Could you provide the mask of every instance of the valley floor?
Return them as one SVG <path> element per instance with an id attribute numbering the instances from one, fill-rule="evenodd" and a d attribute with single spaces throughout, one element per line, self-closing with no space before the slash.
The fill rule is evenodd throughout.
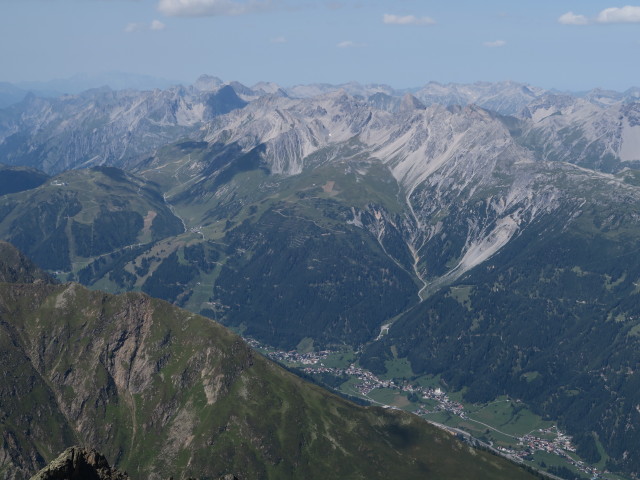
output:
<path id="1" fill-rule="evenodd" d="M 462 401 L 462 392 L 445 392 L 438 378 L 426 376 L 408 380 L 412 373 L 407 362 L 398 361 L 388 369 L 390 374 L 380 377 L 357 365 L 358 352 L 349 350 L 330 350 L 305 352 L 276 350 L 252 339 L 246 339 L 252 347 L 273 360 L 345 395 L 362 399 L 370 403 L 388 408 L 405 410 L 421 417 L 427 421 L 460 437 L 473 445 L 488 449 L 509 459 L 552 474 L 565 475 L 570 474 L 582 479 L 627 480 L 604 469 L 605 458 L 598 465 L 590 465 L 578 456 L 571 437 L 560 430 L 554 422 L 544 420 L 530 411 L 524 403 L 516 399 L 501 397 L 487 404 L 470 404 Z"/>

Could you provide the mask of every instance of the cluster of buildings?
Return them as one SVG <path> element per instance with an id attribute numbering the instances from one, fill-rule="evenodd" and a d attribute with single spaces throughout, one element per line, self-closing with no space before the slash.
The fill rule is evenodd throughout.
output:
<path id="1" fill-rule="evenodd" d="M 409 395 L 415 395 L 424 400 L 435 400 L 437 404 L 433 411 L 428 410 L 424 407 L 420 407 L 415 413 L 419 415 L 424 415 L 438 411 L 446 411 L 466 419 L 466 414 L 464 410 L 464 406 L 458 402 L 452 401 L 440 388 L 436 388 L 413 386 L 408 383 L 399 384 L 392 380 L 384 380 L 379 378 L 369 371 L 351 364 L 348 368 L 344 369 L 327 367 L 321 364 L 304 368 L 303 371 L 310 374 L 327 373 L 337 376 L 346 375 L 357 378 L 360 382 L 354 386 L 361 395 L 367 397 L 372 390 L 380 388 L 394 389 Z"/>
<path id="2" fill-rule="evenodd" d="M 399 388 L 395 382 L 391 380 L 381 380 L 369 371 L 358 367 L 352 364 L 348 368 L 344 369 L 329 367 L 323 365 L 317 366 L 310 366 L 302 369 L 305 373 L 312 374 L 327 373 L 337 376 L 348 375 L 356 378 L 362 382 L 355 385 L 356 390 L 362 395 L 366 397 L 368 393 L 377 388 L 388 388 L 395 389 Z"/>
<path id="3" fill-rule="evenodd" d="M 545 429 L 540 429 L 520 437 L 518 443 L 520 447 L 518 450 L 499 446 L 495 448 L 502 453 L 512 458 L 521 460 L 537 451 L 541 451 L 553 454 L 563 458 L 566 462 L 574 467 L 579 471 L 586 474 L 592 479 L 603 479 L 608 472 L 601 472 L 596 468 L 586 464 L 582 461 L 574 459 L 568 452 L 576 453 L 576 447 L 571 443 L 572 438 L 559 430 L 556 426 Z M 552 439 L 548 438 L 550 435 Z"/>
<path id="4" fill-rule="evenodd" d="M 355 388 L 365 397 L 373 390 L 377 388 L 386 388 L 395 389 L 399 387 L 393 380 L 381 380 L 369 371 L 355 366 L 353 363 L 347 369 L 343 370 L 343 373 L 350 376 L 355 377 L 363 383 L 356 384 Z"/>
<path id="5" fill-rule="evenodd" d="M 555 427 L 544 429 L 540 429 L 536 432 L 543 435 L 552 435 L 554 436 L 553 440 L 545 439 L 530 433 L 519 438 L 519 444 L 525 446 L 528 450 L 532 451 L 540 450 L 559 455 L 564 456 L 566 455 L 566 451 L 575 452 L 576 450 L 571 441 L 571 437 L 563 433 Z"/>
<path id="6" fill-rule="evenodd" d="M 558 430 L 556 426 L 546 429 L 540 429 L 517 438 L 519 447 L 518 449 L 508 448 L 500 446 L 494 447 L 499 451 L 505 454 L 519 459 L 523 459 L 537 451 L 541 451 L 557 455 L 565 458 L 568 460 L 572 458 L 566 452 L 575 452 L 575 448 L 571 442 L 571 437 Z M 543 438 L 539 435 L 554 435 L 553 439 Z"/>
<path id="7" fill-rule="evenodd" d="M 467 418 L 467 415 L 464 409 L 464 406 L 458 402 L 453 401 L 439 388 L 434 389 L 430 388 L 421 387 L 417 389 L 413 389 L 414 392 L 421 396 L 423 400 L 434 400 L 438 402 L 432 411 L 423 406 L 421 406 L 415 413 L 419 415 L 425 415 L 440 411 L 445 411 L 463 418 Z"/>
<path id="8" fill-rule="evenodd" d="M 318 364 L 329 356 L 334 351 L 324 350 L 322 351 L 314 351 L 306 353 L 300 353 L 296 351 L 290 351 L 286 352 L 282 351 L 266 351 L 266 356 L 275 361 L 278 362 L 290 364 L 294 364 L 313 365 Z M 265 351 L 265 347 L 257 341 L 252 339 L 245 339 L 249 345 L 255 349 Z"/>

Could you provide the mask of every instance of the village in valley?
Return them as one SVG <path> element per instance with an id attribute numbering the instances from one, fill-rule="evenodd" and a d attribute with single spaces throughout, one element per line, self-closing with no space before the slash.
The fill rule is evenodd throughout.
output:
<path id="1" fill-rule="evenodd" d="M 571 437 L 563 432 L 555 425 L 536 429 L 520 435 L 502 432 L 495 426 L 473 418 L 474 410 L 453 399 L 440 386 L 422 386 L 404 379 L 388 379 L 381 378 L 352 362 L 344 366 L 329 366 L 327 360 L 340 352 L 328 350 L 302 352 L 294 351 L 283 352 L 271 349 L 252 339 L 246 339 L 251 346 L 273 360 L 288 367 L 292 367 L 310 376 L 325 375 L 342 378 L 349 377 L 349 385 L 347 389 L 341 389 L 342 393 L 356 396 L 373 404 L 388 408 L 407 410 L 433 424 L 446 430 L 472 445 L 489 449 L 514 461 L 522 463 L 533 460 L 535 453 L 554 456 L 589 479 L 614 479 L 619 478 L 585 463 L 578 458 Z M 514 440 L 507 446 L 484 438 L 478 438 L 461 426 L 461 423 L 475 422 L 483 427 L 487 433 L 491 431 Z M 400 396 L 406 397 L 405 405 L 399 406 L 381 401 L 379 397 L 373 398 L 371 394 L 377 391 L 393 391 L 396 399 Z M 440 420 L 435 422 L 434 417 L 440 419 L 444 415 L 457 421 L 444 423 Z M 519 404 L 518 400 L 507 399 L 501 401 Z"/>

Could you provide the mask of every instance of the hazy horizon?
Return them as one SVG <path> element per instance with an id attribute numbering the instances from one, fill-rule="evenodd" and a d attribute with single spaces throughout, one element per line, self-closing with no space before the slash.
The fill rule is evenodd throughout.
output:
<path id="1" fill-rule="evenodd" d="M 3 66 L 2 81 L 15 83 L 65 79 L 82 72 L 92 75 L 102 72 L 130 72 L 192 84 L 203 72 L 249 85 L 268 80 L 284 86 L 317 83 L 340 84 L 350 82 L 386 84 L 398 89 L 416 87 L 432 81 L 440 83 L 462 83 L 512 81 L 549 89 L 581 91 L 599 88 L 623 91 L 640 83 L 640 63 L 629 60 L 629 54 L 640 47 L 640 6 L 621 6 L 608 1 L 518 2 L 491 0 L 481 4 L 467 0 L 444 2 L 380 0 L 376 1 L 194 0 L 56 0 L 0 0 L 0 60 Z"/>
<path id="2" fill-rule="evenodd" d="M 265 79 L 250 83 L 216 74 L 204 73 L 192 79 L 172 79 L 128 72 L 113 71 L 111 72 L 100 72 L 93 74 L 82 72 L 63 78 L 35 79 L 16 82 L 6 81 L 0 77 L 0 83 L 7 83 L 25 91 L 44 92 L 48 90 L 53 94 L 73 94 L 90 89 L 107 86 L 115 90 L 126 89 L 148 90 L 156 88 L 165 89 L 174 86 L 189 86 L 195 84 L 198 79 L 203 76 L 217 77 L 225 84 L 238 82 L 248 87 L 252 87 L 258 83 L 276 83 L 280 87 L 286 89 L 300 86 L 325 84 L 338 87 L 343 85 L 354 84 L 365 86 L 385 85 L 399 92 L 417 90 L 429 84 L 439 84 L 445 86 L 450 84 L 463 85 L 468 85 L 488 83 L 514 83 L 561 93 L 567 93 L 578 94 L 598 89 L 614 91 L 620 93 L 636 88 L 640 88 L 640 83 L 619 89 L 609 89 L 598 86 L 582 89 L 561 89 L 553 87 L 546 87 L 528 82 L 523 82 L 507 79 L 491 81 L 482 79 L 468 82 L 446 82 L 435 79 L 428 79 L 419 84 L 407 86 L 401 86 L 375 81 L 367 81 L 363 82 L 355 80 L 337 83 L 327 82 L 319 82 L 282 84 Z M 62 85 L 73 86 L 75 81 L 77 85 L 89 84 L 85 87 L 68 88 L 64 91 L 55 89 L 56 85 Z M 109 78 L 114 78 L 118 81 L 109 83 Z"/>

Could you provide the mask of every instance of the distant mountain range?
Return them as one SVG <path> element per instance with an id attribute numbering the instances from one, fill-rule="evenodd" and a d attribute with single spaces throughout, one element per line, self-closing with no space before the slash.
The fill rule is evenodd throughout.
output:
<path id="1" fill-rule="evenodd" d="M 0 161 L 12 169 L 22 165 L 54 175 L 18 191 L 0 196 L 0 237 L 10 240 L 59 278 L 114 292 L 140 290 L 219 321 L 265 343 L 285 349 L 347 345 L 360 352 L 359 362 L 376 372 L 384 372 L 395 360 L 407 360 L 414 376 L 439 375 L 444 385 L 463 392 L 468 400 L 487 401 L 505 394 L 523 401 L 537 414 L 556 421 L 573 435 L 582 459 L 628 475 L 640 475 L 640 457 L 630 445 L 640 444 L 640 304 L 637 300 L 640 267 L 635 254 L 640 248 L 640 105 L 637 88 L 621 93 L 596 90 L 571 96 L 510 82 L 463 85 L 430 84 L 410 92 L 377 85 L 315 85 L 285 89 L 266 82 L 249 87 L 203 75 L 193 86 L 141 92 L 102 89 L 50 99 L 33 96 L 0 111 Z"/>
<path id="2" fill-rule="evenodd" d="M 640 136 L 635 105 L 640 95 L 640 89 L 631 89 L 623 93 L 595 90 L 582 95 L 559 94 L 511 82 L 495 84 L 481 83 L 465 85 L 430 83 L 412 93 L 394 90 L 386 86 L 349 84 L 339 86 L 315 85 L 283 89 L 274 84 L 259 83 L 251 89 L 233 81 L 227 85 L 215 77 L 203 76 L 191 87 L 174 86 L 166 90 L 138 91 L 134 90 L 116 91 L 106 87 L 54 98 L 45 98 L 29 95 L 19 103 L 0 111 L 0 162 L 11 165 L 27 165 L 53 174 L 69 169 L 99 165 L 126 167 L 146 153 L 184 137 L 200 139 L 229 129 L 222 123 L 234 120 L 232 115 L 213 125 L 211 120 L 251 103 L 250 111 L 261 112 L 273 108 L 293 114 L 292 105 L 319 105 L 341 92 L 353 101 L 365 116 L 376 111 L 379 118 L 385 110 L 396 123 L 403 121 L 403 114 L 412 109 L 437 105 L 447 107 L 475 105 L 514 118 L 511 133 L 519 142 L 534 150 L 542 149 L 542 158 L 589 165 L 596 161 L 599 170 L 616 171 L 620 162 L 637 162 L 635 150 Z M 349 125 L 348 132 L 355 136 L 363 125 Z M 309 119 L 303 111 L 295 113 L 299 124 Z M 325 122 L 323 129 L 334 128 L 339 125 Z M 577 149 L 581 158 L 574 158 Z M 344 121 L 355 120 L 345 116 Z"/>
<path id="3" fill-rule="evenodd" d="M 545 93 L 568 94 L 591 99 L 604 105 L 640 98 L 640 88 L 632 87 L 624 92 L 619 92 L 597 88 L 590 91 L 573 93 L 550 90 L 510 81 L 500 82 L 477 82 L 473 84 L 441 83 L 433 81 L 421 87 L 398 89 L 382 84 L 371 84 L 363 85 L 357 82 L 352 82 L 336 85 L 326 83 L 288 86 L 282 86 L 272 82 L 259 82 L 249 88 L 233 80 L 230 85 L 239 91 L 245 91 L 251 95 L 282 94 L 295 98 L 304 98 L 316 96 L 340 89 L 344 90 L 351 95 L 368 98 L 377 94 L 382 94 L 393 97 L 401 97 L 407 93 L 413 94 L 426 104 L 437 103 L 451 105 L 466 105 L 472 103 L 503 113 L 516 113 L 531 100 Z M 77 74 L 71 77 L 45 81 L 0 82 L 0 108 L 19 102 L 30 92 L 39 96 L 50 97 L 78 94 L 87 90 L 104 87 L 108 87 L 114 90 L 130 90 L 145 91 L 157 89 L 164 89 L 185 84 L 178 80 L 171 80 L 145 75 L 117 72 L 106 72 L 98 74 Z M 205 89 L 211 90 L 226 83 L 221 78 L 203 74 L 193 85 L 201 88 L 206 85 Z"/>
<path id="4" fill-rule="evenodd" d="M 0 108 L 6 107 L 19 102 L 30 92 L 36 95 L 46 97 L 55 97 L 67 94 L 77 94 L 87 90 L 107 86 L 116 90 L 130 89 L 137 90 L 165 89 L 180 82 L 155 77 L 148 75 L 141 75 L 119 72 L 107 72 L 100 74 L 77 74 L 71 77 L 45 81 L 25 81 L 14 83 L 0 82 Z"/>

